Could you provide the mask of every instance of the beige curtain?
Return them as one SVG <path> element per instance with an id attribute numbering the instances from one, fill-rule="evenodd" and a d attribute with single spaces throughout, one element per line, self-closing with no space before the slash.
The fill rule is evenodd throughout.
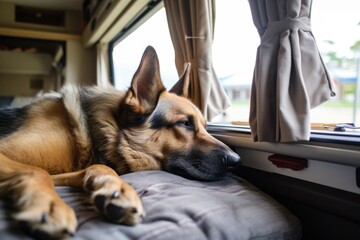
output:
<path id="1" fill-rule="evenodd" d="M 164 0 L 167 18 L 171 37 L 175 51 L 175 59 L 176 65 L 179 75 L 183 73 L 184 63 L 190 62 L 192 67 L 190 80 L 189 98 L 199 107 L 207 120 L 210 120 L 217 115 L 225 110 L 231 104 L 215 73 L 212 62 L 212 45 L 214 33 L 215 9 L 215 4 L 214 0 Z"/>
<path id="2" fill-rule="evenodd" d="M 110 82 L 110 77 L 108 50 L 108 44 L 106 43 L 98 42 L 96 47 L 97 49 L 97 81 L 96 81 L 98 86 L 107 87 L 112 84 Z"/>
<path id="3" fill-rule="evenodd" d="M 250 113 L 249 121 L 254 141 L 287 142 L 309 140 L 310 134 L 310 109 L 317 106 L 335 95 L 329 75 L 318 51 L 314 37 L 311 31 L 310 18 L 312 0 L 249 0 L 254 23 L 261 38 L 261 43 L 258 48 L 252 87 Z"/>

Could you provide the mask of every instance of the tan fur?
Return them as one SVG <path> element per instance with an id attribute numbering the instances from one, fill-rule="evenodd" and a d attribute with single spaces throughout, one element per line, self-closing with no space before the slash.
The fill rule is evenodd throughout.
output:
<path id="1" fill-rule="evenodd" d="M 2 165 L 0 172 L 0 196 L 11 199 L 18 212 L 13 215 L 14 219 L 24 222 L 30 225 L 33 230 L 43 231 L 52 236 L 53 237 L 66 237 L 71 235 L 76 231 L 77 221 L 75 215 L 72 209 L 60 199 L 54 190 L 54 184 L 49 174 L 40 168 L 28 166 L 21 163 L 15 162 L 0 153 L 0 161 Z"/>
<path id="2" fill-rule="evenodd" d="M 42 168 L 52 174 L 72 171 L 73 169 L 74 162 L 72 161 L 76 155 L 76 149 L 73 147 L 74 143 L 73 136 L 69 130 L 70 126 L 68 122 L 66 110 L 57 98 L 51 100 L 38 100 L 43 102 L 38 105 L 34 105 L 37 107 L 32 108 L 29 114 L 29 118 L 25 124 L 16 132 L 1 140 L 0 145 L 0 152 L 12 159 L 18 162 Z"/>

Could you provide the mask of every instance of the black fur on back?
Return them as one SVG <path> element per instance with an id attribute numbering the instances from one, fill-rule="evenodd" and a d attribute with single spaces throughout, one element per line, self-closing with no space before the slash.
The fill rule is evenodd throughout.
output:
<path id="1" fill-rule="evenodd" d="M 1 138 L 5 137 L 14 132 L 21 126 L 26 118 L 28 110 L 28 107 L 24 106 L 26 107 L 12 108 L 0 108 L 0 138 Z"/>

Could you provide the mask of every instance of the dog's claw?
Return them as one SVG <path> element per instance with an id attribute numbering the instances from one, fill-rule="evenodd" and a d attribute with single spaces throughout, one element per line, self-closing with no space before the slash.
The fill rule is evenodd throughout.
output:
<path id="1" fill-rule="evenodd" d="M 120 191 L 116 191 L 112 194 L 112 198 L 115 199 L 119 198 L 120 196 Z"/>

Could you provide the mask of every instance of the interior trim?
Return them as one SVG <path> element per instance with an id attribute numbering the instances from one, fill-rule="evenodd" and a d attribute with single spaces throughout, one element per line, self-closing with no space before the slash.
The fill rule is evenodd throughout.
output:
<path id="1" fill-rule="evenodd" d="M 269 194 L 275 197 L 288 199 L 291 201 L 296 201 L 340 217 L 360 224 L 360 195 L 310 182 L 305 181 L 289 177 L 274 173 L 271 173 L 242 166 L 235 170 L 235 174 L 239 175 Z"/>
<path id="2" fill-rule="evenodd" d="M 309 142 L 289 143 L 254 142 L 250 133 L 250 130 L 225 127 L 211 125 L 207 125 L 207 129 L 210 134 L 227 144 L 234 147 L 239 147 L 266 152 L 281 154 L 294 157 L 305 158 L 322 161 L 341 164 L 351 166 L 360 167 L 360 145 L 335 144 L 331 143 L 317 143 L 310 140 Z"/>
<path id="3" fill-rule="evenodd" d="M 0 27 L 0 35 L 5 36 L 15 37 L 19 37 L 32 38 L 49 40 L 66 41 L 72 40 L 75 41 L 81 41 L 81 35 L 65 33 L 54 32 L 37 30 L 19 29 L 10 28 L 4 27 Z"/>

